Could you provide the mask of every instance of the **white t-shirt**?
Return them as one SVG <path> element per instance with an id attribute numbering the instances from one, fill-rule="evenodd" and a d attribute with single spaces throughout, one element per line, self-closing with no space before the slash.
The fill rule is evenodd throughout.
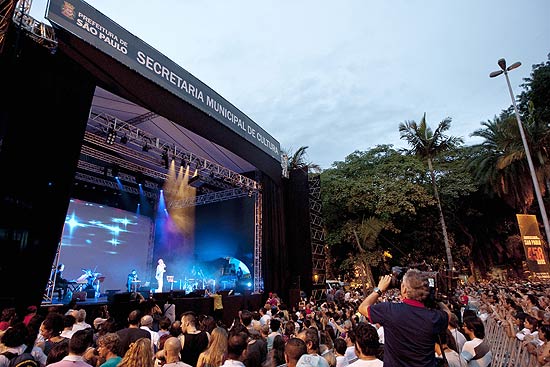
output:
<path id="1" fill-rule="evenodd" d="M 357 359 L 357 356 L 355 352 L 355 346 L 348 346 L 346 349 L 345 356 L 347 359 L 349 363 Z"/>
<path id="2" fill-rule="evenodd" d="M 366 360 L 359 359 L 355 362 L 351 363 L 348 367 L 383 367 L 383 361 L 379 360 L 380 359 Z"/>

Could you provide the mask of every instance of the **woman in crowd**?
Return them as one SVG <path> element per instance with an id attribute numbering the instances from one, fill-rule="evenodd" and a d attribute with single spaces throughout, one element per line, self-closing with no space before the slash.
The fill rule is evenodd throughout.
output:
<path id="1" fill-rule="evenodd" d="M 118 364 L 117 367 L 154 367 L 154 362 L 150 339 L 146 338 L 141 338 L 132 343 L 131 343 L 129 348 L 124 355 L 122 359 Z"/>
<path id="2" fill-rule="evenodd" d="M 226 329 L 221 327 L 217 327 L 212 330 L 210 339 L 209 344 L 206 350 L 202 352 L 199 356 L 196 367 L 217 367 L 223 365 L 223 359 L 227 352 L 227 345 L 228 333 Z"/>

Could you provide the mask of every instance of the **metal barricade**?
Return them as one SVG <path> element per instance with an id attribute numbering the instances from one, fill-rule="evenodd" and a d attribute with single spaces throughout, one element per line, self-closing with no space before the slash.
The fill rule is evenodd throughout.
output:
<path id="1" fill-rule="evenodd" d="M 485 321 L 485 329 L 486 333 L 485 338 L 490 345 L 493 356 L 491 367 L 539 367 L 536 356 L 528 352 L 527 348 L 523 346 L 521 341 L 514 336 L 508 336 L 506 332 L 505 327 L 496 320 L 490 317 Z"/>

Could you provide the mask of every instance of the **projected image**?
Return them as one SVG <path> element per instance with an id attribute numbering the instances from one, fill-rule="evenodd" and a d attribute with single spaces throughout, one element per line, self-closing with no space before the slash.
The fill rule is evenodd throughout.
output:
<path id="1" fill-rule="evenodd" d="M 147 262 L 148 256 L 153 247 L 150 241 L 152 224 L 150 218 L 126 211 L 94 203 L 71 199 L 66 217 L 62 239 L 59 262 L 65 265 L 63 276 L 67 280 L 81 284 L 91 284 L 99 294 L 111 290 L 126 291 L 127 276 L 132 270 L 136 270 L 139 279 L 147 280 L 149 268 Z"/>

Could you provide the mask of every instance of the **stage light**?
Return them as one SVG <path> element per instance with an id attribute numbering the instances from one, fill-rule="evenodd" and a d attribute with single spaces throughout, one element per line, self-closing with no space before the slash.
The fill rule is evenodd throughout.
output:
<path id="1" fill-rule="evenodd" d="M 128 137 L 125 135 L 120 138 L 120 142 L 123 144 L 126 144 L 128 141 Z"/>
<path id="2" fill-rule="evenodd" d="M 162 163 L 165 168 L 165 169 L 169 169 L 169 164 L 168 151 L 168 147 L 165 147 L 163 152 L 161 158 Z"/>
<path id="3" fill-rule="evenodd" d="M 107 136 L 106 139 L 106 143 L 111 145 L 114 144 L 115 141 L 117 136 L 116 131 L 115 132 L 114 128 L 110 127 L 108 130 Z"/>
<path id="4" fill-rule="evenodd" d="M 142 151 L 147 152 L 149 151 L 149 147 L 147 142 L 146 141 L 142 147 Z"/>
<path id="5" fill-rule="evenodd" d="M 111 172 L 113 177 L 118 178 L 119 172 L 119 166 L 117 165 L 113 165 L 111 168 Z"/>

